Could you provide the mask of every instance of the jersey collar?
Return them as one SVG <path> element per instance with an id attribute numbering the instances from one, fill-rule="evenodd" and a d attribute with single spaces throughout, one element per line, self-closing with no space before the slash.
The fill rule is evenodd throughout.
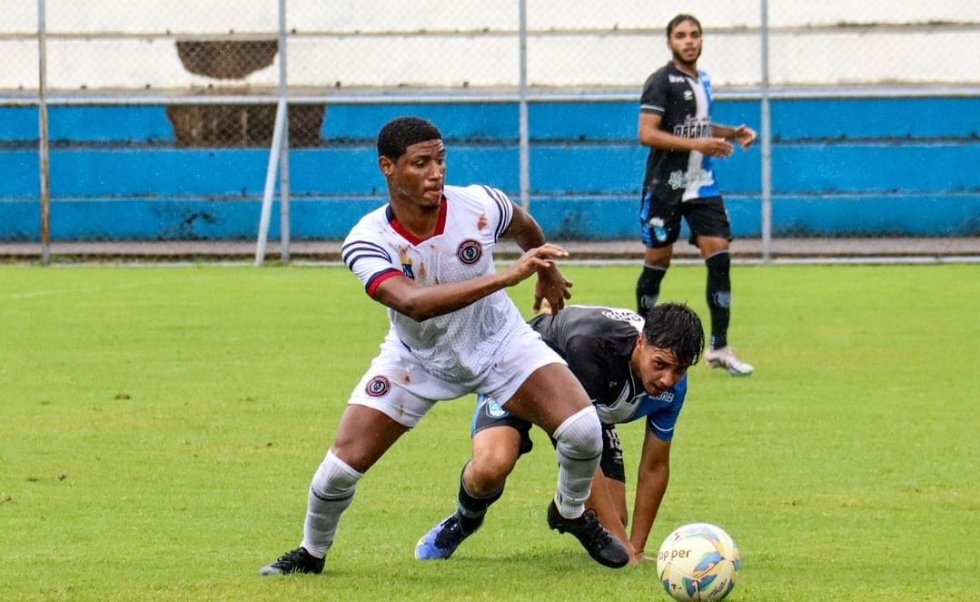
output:
<path id="1" fill-rule="evenodd" d="M 399 223 L 395 216 L 390 204 L 386 207 L 386 217 L 391 227 L 404 238 L 413 245 L 417 245 L 427 240 L 416 236 Z M 438 221 L 434 233 L 428 238 L 432 238 L 442 235 L 444 232 L 448 208 L 448 201 L 444 194 L 440 205 Z"/>

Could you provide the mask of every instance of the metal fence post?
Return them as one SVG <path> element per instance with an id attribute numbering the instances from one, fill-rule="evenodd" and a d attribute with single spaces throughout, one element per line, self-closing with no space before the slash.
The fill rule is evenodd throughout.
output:
<path id="1" fill-rule="evenodd" d="M 772 194 L 771 115 L 769 81 L 769 55 L 768 0 L 761 0 L 761 24 L 760 28 L 761 56 L 761 82 L 760 86 L 761 106 L 761 125 L 760 129 L 761 141 L 761 215 L 762 259 L 765 264 L 771 263 L 772 257 Z"/>
<path id="2" fill-rule="evenodd" d="M 519 8 L 519 88 L 518 92 L 519 102 L 519 180 L 521 205 L 524 210 L 530 212 L 530 166 L 529 127 L 527 77 L 527 0 L 518 0 Z"/>
<path id="3" fill-rule="evenodd" d="M 290 194 L 289 186 L 290 182 L 289 161 L 289 114 L 287 72 L 287 40 L 286 17 L 286 0 L 279 0 L 278 50 L 279 58 L 279 92 L 280 100 L 284 105 L 284 119 L 282 137 L 282 143 L 278 150 L 280 163 L 279 173 L 280 189 L 280 233 L 281 261 L 287 264 L 290 260 Z"/>
<path id="4" fill-rule="evenodd" d="M 46 7 L 45 0 L 38 0 L 38 45 L 39 67 L 38 107 L 39 123 L 39 165 L 40 187 L 40 219 L 41 261 L 42 265 L 48 265 L 51 259 L 50 204 L 49 128 L 46 95 Z"/>

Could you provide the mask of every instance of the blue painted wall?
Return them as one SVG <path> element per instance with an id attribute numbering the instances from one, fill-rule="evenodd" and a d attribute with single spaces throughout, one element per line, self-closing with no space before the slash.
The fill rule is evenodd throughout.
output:
<path id="1" fill-rule="evenodd" d="M 773 102 L 773 226 L 775 235 L 845 236 L 850 235 L 949 236 L 980 235 L 980 98 L 918 98 L 892 99 L 777 100 Z M 52 237 L 56 240 L 254 239 L 256 233 L 268 154 L 264 149 L 179 149 L 164 107 L 145 107 L 56 107 L 50 109 L 52 216 Z M 292 236 L 296 239 L 341 239 L 362 213 L 385 202 L 385 184 L 378 171 L 373 139 L 381 126 L 396 115 L 416 114 L 438 123 L 449 146 L 449 183 L 490 183 L 518 197 L 518 106 L 503 104 L 347 105 L 326 108 L 322 146 L 291 151 Z M 636 143 L 637 106 L 631 102 L 536 103 L 530 106 L 532 193 L 532 212 L 553 239 L 617 239 L 637 237 L 638 194 L 647 151 Z M 37 109 L 0 107 L 0 241 L 37 241 L 39 231 L 37 133 Z M 755 148 L 718 163 L 718 173 L 736 236 L 760 236 L 760 150 Z M 755 101 L 718 101 L 715 121 L 758 127 L 759 107 Z"/>

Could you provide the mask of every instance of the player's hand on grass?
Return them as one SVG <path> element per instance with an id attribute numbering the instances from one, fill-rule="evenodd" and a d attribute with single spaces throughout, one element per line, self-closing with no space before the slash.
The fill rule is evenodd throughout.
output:
<path id="1" fill-rule="evenodd" d="M 635 557 L 639 564 L 652 563 L 656 564 L 657 560 L 656 556 L 648 556 L 644 551 L 640 551 L 636 553 Z"/>

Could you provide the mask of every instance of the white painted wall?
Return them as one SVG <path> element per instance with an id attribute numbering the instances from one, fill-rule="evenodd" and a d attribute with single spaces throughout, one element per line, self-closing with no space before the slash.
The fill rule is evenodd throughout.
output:
<path id="1" fill-rule="evenodd" d="M 309 88 L 377 86 L 459 87 L 514 86 L 518 79 L 517 0 L 288 0 L 287 28 L 296 32 L 288 44 L 290 85 Z M 770 0 L 770 75 L 773 85 L 816 85 L 894 83 L 980 84 L 980 2 L 973 0 L 822 0 Z M 528 0 L 528 62 L 530 83 L 535 86 L 637 88 L 650 72 L 668 60 L 663 26 L 679 11 L 699 16 L 707 32 L 701 66 L 712 73 L 716 86 L 752 86 L 760 80 L 760 40 L 752 30 L 760 21 L 760 0 Z M 236 33 L 276 35 L 278 0 L 46 0 L 48 32 L 48 82 L 54 90 L 122 88 L 143 91 L 176 91 L 213 86 L 234 88 L 275 86 L 279 67 L 275 64 L 236 82 L 222 81 L 187 73 L 176 54 L 175 39 L 190 36 Z M 5 0 L 0 27 L 0 91 L 37 89 L 37 0 Z M 964 25 L 906 30 L 864 27 L 824 28 L 842 23 L 858 24 L 959 23 Z"/>

